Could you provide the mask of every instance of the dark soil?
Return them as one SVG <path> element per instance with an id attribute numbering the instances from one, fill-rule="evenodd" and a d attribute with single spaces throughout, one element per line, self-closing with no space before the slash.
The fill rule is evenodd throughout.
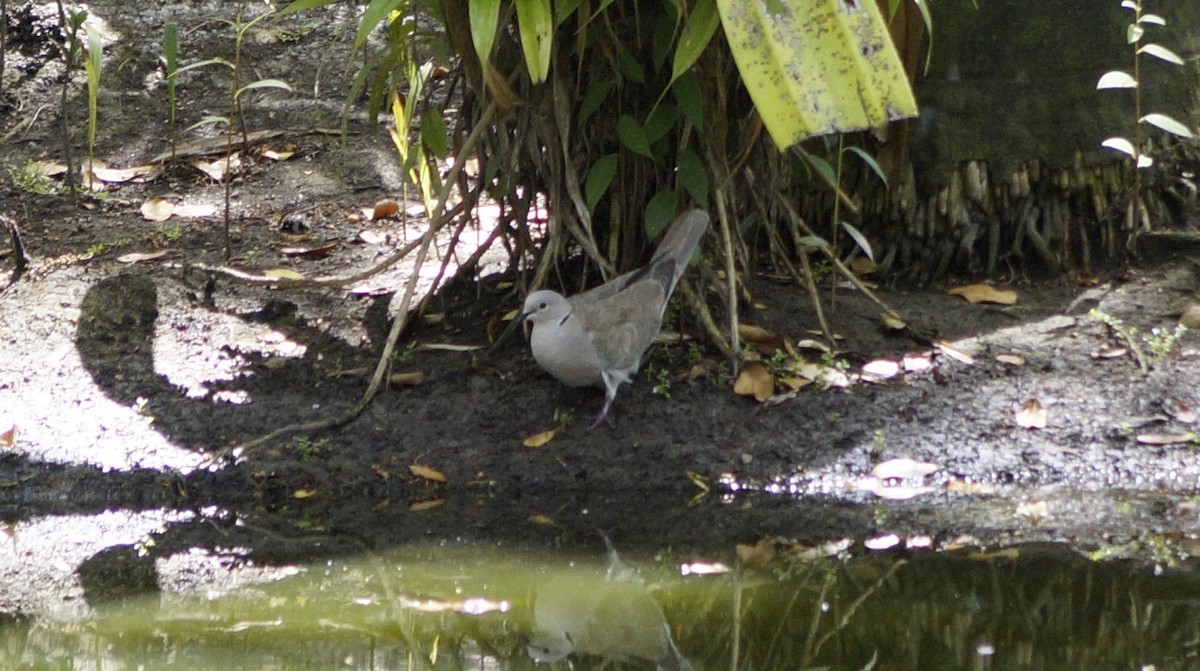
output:
<path id="1" fill-rule="evenodd" d="M 904 540 L 931 536 L 934 545 L 1065 540 L 1084 548 L 1146 553 L 1152 539 L 1187 540 L 1200 533 L 1200 518 L 1190 502 L 1200 483 L 1195 443 L 1143 444 L 1138 435 L 1191 433 L 1187 415 L 1165 411 L 1200 405 L 1200 356 L 1194 334 L 1169 337 L 1199 286 L 1195 249 L 1177 241 L 1148 252 L 1136 269 L 1086 288 L 1067 278 L 1005 278 L 999 283 L 1020 293 L 1016 306 L 972 305 L 937 286 L 879 290 L 916 330 L 971 353 L 973 364 L 934 352 L 932 370 L 835 389 L 812 385 L 777 403 L 760 404 L 732 393 L 728 365 L 709 354 L 700 362 L 687 344 L 659 347 L 634 384 L 621 390 L 612 427 L 587 428 L 603 398 L 598 390 L 566 390 L 536 367 L 519 332 L 492 346 L 488 324 L 519 306 L 518 277 L 461 277 L 436 296 L 425 316 L 404 336 L 394 370 L 424 373 L 423 383 L 383 391 L 356 420 L 332 431 L 293 434 L 246 450 L 238 447 L 288 424 L 340 417 L 358 403 L 387 336 L 389 303 L 414 270 L 408 261 L 348 289 L 278 290 L 191 265 L 224 265 L 220 217 L 146 222 L 138 208 L 154 196 L 222 206 L 223 188 L 186 165 L 172 164 L 150 183 L 110 185 L 101 198 L 35 194 L 16 177 L 28 159 L 61 161 L 60 70 L 46 63 L 44 22 L 10 28 L 14 46 L 5 73 L 4 165 L 0 209 L 17 223 L 33 265 L 0 292 L 0 431 L 15 425 L 17 441 L 0 455 L 0 512 L 11 525 L 48 515 L 167 508 L 196 511 L 157 530 L 153 552 L 165 556 L 190 548 L 242 547 L 258 561 L 282 562 L 419 542 L 482 542 L 541 546 L 595 542 L 595 529 L 607 530 L 619 544 L 708 551 L 763 536 L 801 544 L 895 533 Z M 286 79 L 298 93 L 267 92 L 247 98 L 248 127 L 281 131 L 267 145 L 296 152 L 285 161 L 251 157 L 233 185 L 232 258 L 227 265 L 252 273 L 285 266 L 309 277 L 352 274 L 377 262 L 424 230 L 424 222 L 363 222 L 356 213 L 378 200 L 405 194 L 387 131 L 352 116 L 346 139 L 307 131 L 337 127 L 353 62 L 344 55 L 354 32 L 335 8 L 272 23 L 246 45 L 256 76 Z M 166 148 L 165 105 L 157 40 L 166 17 L 189 26 L 184 62 L 228 54 L 229 28 L 167 10 L 101 6 L 93 8 L 122 39 L 109 45 L 96 152 L 112 165 L 138 165 Z M 850 374 L 874 358 L 936 351 L 928 344 L 880 326 L 878 306 L 845 289 L 832 316 Z M 742 317 L 797 341 L 817 326 L 805 292 L 765 273 L 753 279 L 757 305 Z M 895 501 L 872 492 L 871 468 L 897 456 L 931 462 L 939 471 L 904 483 L 931 488 L 919 496 Z M 226 72 L 204 68 L 185 81 L 180 115 L 186 123 L 222 110 Z M 1033 397 L 1049 412 L 1046 429 L 1022 429 L 1014 414 Z M 82 84 L 71 88 L 73 139 L 83 141 L 86 100 Z M 523 447 L 525 438 L 555 427 L 564 410 L 573 417 L 546 446 Z M 326 258 L 286 257 L 283 247 L 337 245 Z M 281 236 L 281 222 L 295 211 L 308 231 L 305 241 Z M 1143 349 L 1145 369 L 1134 356 L 1095 357 L 1106 346 Z M 165 257 L 134 263 L 119 260 L 129 252 L 168 251 Z M 1088 313 L 1094 309 L 1123 321 L 1127 338 Z M 480 345 L 474 352 L 423 348 L 430 344 Z M 416 465 L 444 474 L 444 484 L 413 473 Z M 708 373 L 690 381 L 679 375 L 698 362 Z M 1024 366 L 997 362 L 1000 353 L 1021 353 Z M 348 28 L 341 41 L 330 42 L 329 24 Z M 0 263 L 6 277 L 17 265 L 11 252 Z M 674 330 L 696 332 L 686 320 Z"/>

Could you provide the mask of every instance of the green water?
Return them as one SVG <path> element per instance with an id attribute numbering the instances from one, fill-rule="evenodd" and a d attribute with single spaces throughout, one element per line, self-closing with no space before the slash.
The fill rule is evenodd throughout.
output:
<path id="1" fill-rule="evenodd" d="M 382 555 L 278 569 L 269 578 L 222 590 L 206 587 L 94 605 L 81 619 L 0 618 L 0 669 L 532 669 L 536 668 L 859 669 L 1172 669 L 1200 667 L 1200 579 L 1192 562 L 1161 570 L 1125 562 L 1094 562 L 1062 548 L 1018 548 L 994 553 L 921 551 L 806 560 L 778 557 L 760 570 L 742 569 L 709 576 L 681 575 L 680 566 L 690 559 L 631 555 L 612 573 L 602 551 L 586 558 L 463 547 L 410 549 Z M 552 647 L 548 662 L 534 663 L 534 657 Z"/>

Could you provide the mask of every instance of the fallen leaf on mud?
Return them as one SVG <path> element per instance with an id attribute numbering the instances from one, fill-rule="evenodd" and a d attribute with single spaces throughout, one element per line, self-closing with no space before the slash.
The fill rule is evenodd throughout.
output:
<path id="1" fill-rule="evenodd" d="M 902 359 L 902 366 L 906 373 L 921 373 L 926 372 L 932 369 L 933 365 L 931 353 L 910 353 L 904 355 Z"/>
<path id="2" fill-rule="evenodd" d="M 1091 352 L 1092 358 L 1099 359 L 1111 359 L 1123 357 L 1127 354 L 1127 350 L 1119 345 L 1109 344 L 1105 344 Z"/>
<path id="3" fill-rule="evenodd" d="M 1162 403 L 1163 410 L 1172 418 L 1176 421 L 1182 424 L 1192 424 L 1196 422 L 1198 418 L 1197 413 L 1188 405 L 1174 398 L 1165 398 Z"/>
<path id="4" fill-rule="evenodd" d="M 787 388 L 792 391 L 796 391 L 809 385 L 813 384 L 813 380 L 797 376 L 783 376 L 778 379 L 779 384 Z"/>
<path id="5" fill-rule="evenodd" d="M 262 276 L 271 278 L 293 280 L 303 280 L 304 276 L 296 271 L 286 268 L 274 268 L 265 270 L 262 272 Z"/>
<path id="6" fill-rule="evenodd" d="M 482 345 L 463 345 L 447 343 L 423 343 L 415 346 L 414 351 L 438 351 L 461 352 L 468 352 L 483 349 Z"/>
<path id="7" fill-rule="evenodd" d="M 542 514 L 533 514 L 529 516 L 528 521 L 533 524 L 540 526 L 546 526 L 553 525 L 554 523 L 553 519 L 546 515 Z"/>
<path id="8" fill-rule="evenodd" d="M 373 220 L 377 220 L 395 216 L 400 210 L 399 204 L 392 200 L 385 199 L 376 202 L 370 212 L 368 219 Z"/>
<path id="9" fill-rule="evenodd" d="M 411 502 L 408 508 L 409 511 L 417 512 L 434 508 L 442 505 L 445 500 L 441 498 L 437 498 L 435 499 L 429 499 L 415 500 Z"/>
<path id="10" fill-rule="evenodd" d="M 11 447 L 15 444 L 16 436 L 15 424 L 8 424 L 7 428 L 0 431 L 0 446 L 7 447 Z"/>
<path id="11" fill-rule="evenodd" d="M 494 344 L 503 331 L 502 321 L 497 316 L 492 315 L 488 319 L 485 325 L 485 333 L 489 344 Z"/>
<path id="12" fill-rule="evenodd" d="M 381 479 L 385 480 L 389 480 L 391 476 L 391 472 L 381 466 L 377 464 L 372 464 L 371 467 L 372 471 L 376 473 Z"/>
<path id="13" fill-rule="evenodd" d="M 857 275 L 861 275 L 868 274 L 875 271 L 878 267 L 876 263 L 867 257 L 856 257 L 850 262 L 849 267 L 852 272 Z"/>
<path id="14" fill-rule="evenodd" d="M 878 359 L 865 363 L 862 368 L 862 372 L 866 375 L 880 379 L 889 379 L 896 376 L 900 373 L 900 364 L 896 361 L 885 359 Z"/>
<path id="15" fill-rule="evenodd" d="M 721 575 L 730 573 L 732 570 L 729 566 L 720 561 L 714 562 L 696 561 L 679 565 L 679 570 L 681 575 L 686 576 L 690 575 L 701 576 Z"/>
<path id="16" fill-rule="evenodd" d="M 283 161 L 289 159 L 294 155 L 294 151 L 280 150 L 276 150 L 268 148 L 264 148 L 260 151 L 260 155 L 268 159 L 275 161 Z"/>
<path id="17" fill-rule="evenodd" d="M 241 167 L 242 163 L 240 155 L 236 152 L 227 159 L 222 157 L 212 161 L 197 160 L 192 162 L 191 165 L 202 172 L 215 182 L 223 182 L 227 174 L 237 170 Z"/>
<path id="18" fill-rule="evenodd" d="M 969 365 L 973 365 L 975 361 L 971 355 L 958 349 L 946 342 L 938 341 L 935 345 L 936 349 L 940 352 L 962 363 Z"/>
<path id="19" fill-rule="evenodd" d="M 918 496 L 936 491 L 935 487 L 925 486 L 914 487 L 896 486 L 884 486 L 873 489 L 872 493 L 881 498 L 889 500 L 906 500 L 914 498 Z"/>
<path id="20" fill-rule="evenodd" d="M 753 568 L 761 568 L 773 560 L 776 555 L 776 550 L 773 542 L 767 539 L 761 539 L 755 543 L 738 543 L 735 548 L 736 554 L 739 560 L 744 564 Z"/>
<path id="21" fill-rule="evenodd" d="M 899 545 L 901 541 L 898 535 L 891 534 L 884 535 L 864 540 L 864 547 L 869 550 L 880 551 L 890 549 Z"/>
<path id="22" fill-rule="evenodd" d="M 359 240 L 367 244 L 382 244 L 386 242 L 388 238 L 388 236 L 386 232 L 367 229 L 359 232 L 357 236 Z"/>
<path id="23" fill-rule="evenodd" d="M 796 347 L 800 349 L 808 349 L 825 353 L 831 353 L 831 348 L 824 343 L 813 339 L 802 339 L 797 342 Z"/>
<path id="24" fill-rule="evenodd" d="M 297 499 L 303 499 L 310 498 L 314 496 L 318 493 L 318 490 L 310 489 L 299 489 L 294 492 L 293 497 Z"/>
<path id="25" fill-rule="evenodd" d="M 940 468 L 933 463 L 917 461 L 910 458 L 893 458 L 877 464 L 872 470 L 872 475 L 881 479 L 895 479 L 922 478 L 935 472 Z"/>
<path id="26" fill-rule="evenodd" d="M 752 396 L 760 403 L 770 398 L 774 391 L 774 378 L 767 368 L 760 362 L 752 361 L 747 363 L 734 383 L 734 393 L 743 396 Z"/>
<path id="27" fill-rule="evenodd" d="M 131 264 L 159 258 L 169 253 L 169 250 L 161 250 L 154 252 L 139 252 L 127 253 L 116 258 L 118 262 Z"/>
<path id="28" fill-rule="evenodd" d="M 1029 398 L 1015 414 L 1015 420 L 1017 424 L 1023 428 L 1032 429 L 1039 429 L 1047 427 L 1047 411 L 1036 398 Z"/>
<path id="29" fill-rule="evenodd" d="M 955 287 L 948 290 L 948 294 L 960 296 L 974 305 L 983 302 L 1005 305 L 1014 305 L 1018 299 L 1018 293 L 1014 290 L 1001 290 L 987 284 L 980 283 L 970 285 Z"/>
<path id="30" fill-rule="evenodd" d="M 97 166 L 93 166 L 92 173 L 94 177 L 106 183 L 142 182 L 151 181 L 162 167 L 155 165 L 143 165 L 127 168 L 113 168 Z"/>
<path id="31" fill-rule="evenodd" d="M 794 355 L 791 345 L 784 337 L 757 326 L 748 324 L 739 324 L 738 329 L 740 338 L 751 345 L 758 353 L 765 357 L 770 357 L 781 351 L 789 355 Z"/>
<path id="32" fill-rule="evenodd" d="M 906 329 L 907 325 L 904 321 L 893 315 L 886 313 L 881 313 L 880 318 L 885 328 L 895 331 L 900 331 Z"/>
<path id="33" fill-rule="evenodd" d="M 144 201 L 140 208 L 140 212 L 144 219 L 151 221 L 160 222 L 165 221 L 173 215 L 175 210 L 175 203 L 162 198 L 152 198 Z"/>
<path id="34" fill-rule="evenodd" d="M 279 250 L 284 256 L 293 257 L 312 258 L 316 259 L 328 257 L 338 246 L 340 244 L 335 242 L 315 247 L 284 247 Z"/>
<path id="35" fill-rule="evenodd" d="M 996 361 L 1005 364 L 1015 366 L 1023 366 L 1026 362 L 1024 355 L 1017 353 L 1002 353 L 995 356 Z"/>
<path id="36" fill-rule="evenodd" d="M 206 203 L 204 204 L 196 204 L 176 205 L 174 211 L 174 216 L 184 218 L 200 218 L 212 216 L 216 214 L 216 206 L 212 204 Z"/>
<path id="37" fill-rule="evenodd" d="M 431 467 L 420 464 L 410 464 L 408 468 L 411 474 L 415 476 L 432 482 L 443 483 L 447 481 L 446 476 L 439 471 Z"/>
<path id="38" fill-rule="evenodd" d="M 949 492 L 978 495 L 989 495 L 994 493 L 994 487 L 986 484 L 958 479 L 954 479 L 947 483 L 945 489 Z"/>
<path id="39" fill-rule="evenodd" d="M 1197 434 L 1189 432 L 1181 434 L 1140 434 L 1136 437 L 1136 441 L 1140 444 L 1153 445 L 1166 445 L 1183 444 L 1195 442 L 1200 438 Z"/>
<path id="40" fill-rule="evenodd" d="M 1036 501 L 1034 502 L 1023 502 L 1018 504 L 1016 511 L 1018 515 L 1026 518 L 1033 525 L 1039 525 L 1049 514 L 1049 507 L 1047 501 Z"/>
<path id="41" fill-rule="evenodd" d="M 544 446 L 555 437 L 558 429 L 550 429 L 527 437 L 522 443 L 524 447 L 531 448 L 538 448 Z"/>

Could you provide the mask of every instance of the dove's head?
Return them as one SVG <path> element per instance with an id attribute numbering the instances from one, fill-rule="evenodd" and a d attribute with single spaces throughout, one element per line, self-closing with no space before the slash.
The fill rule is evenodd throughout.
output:
<path id="1" fill-rule="evenodd" d="M 560 321 L 570 313 L 572 308 L 567 299 L 557 292 L 549 290 L 539 290 L 528 295 L 524 303 L 520 320 L 529 322 L 534 325 L 554 321 Z"/>

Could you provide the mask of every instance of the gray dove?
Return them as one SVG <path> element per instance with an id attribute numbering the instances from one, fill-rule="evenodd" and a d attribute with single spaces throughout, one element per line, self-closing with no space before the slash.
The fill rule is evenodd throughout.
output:
<path id="1" fill-rule="evenodd" d="M 607 395 L 604 405 L 592 428 L 606 420 L 620 384 L 630 382 L 639 368 L 644 354 L 658 335 L 668 301 L 709 223 L 709 215 L 701 210 L 691 210 L 679 216 L 667 230 L 648 265 L 618 277 L 600 286 L 568 298 L 550 290 L 535 291 L 525 298 L 521 319 L 533 325 L 530 340 L 532 353 L 538 364 L 563 384 L 574 387 L 603 386 Z"/>

